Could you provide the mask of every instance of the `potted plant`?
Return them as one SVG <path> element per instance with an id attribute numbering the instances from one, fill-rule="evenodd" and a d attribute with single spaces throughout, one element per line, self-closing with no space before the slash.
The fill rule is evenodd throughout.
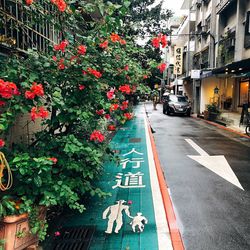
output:
<path id="1" fill-rule="evenodd" d="M 211 121 L 215 121 L 218 116 L 220 112 L 216 103 L 211 103 L 213 104 L 208 104 L 206 108 L 206 118 L 205 116 L 205 112 L 204 114 L 204 118 Z"/>

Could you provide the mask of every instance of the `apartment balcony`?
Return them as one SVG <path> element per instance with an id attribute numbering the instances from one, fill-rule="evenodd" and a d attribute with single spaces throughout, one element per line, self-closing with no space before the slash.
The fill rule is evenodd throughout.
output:
<path id="1" fill-rule="evenodd" d="M 217 63 L 217 67 L 222 67 L 234 61 L 235 49 L 235 33 L 234 33 L 230 36 L 224 39 L 219 42 L 218 52 Z"/>
<path id="2" fill-rule="evenodd" d="M 221 1 L 217 4 L 216 9 L 216 14 L 219 14 L 227 8 L 231 3 L 235 1 L 236 0 L 219 0 Z"/>

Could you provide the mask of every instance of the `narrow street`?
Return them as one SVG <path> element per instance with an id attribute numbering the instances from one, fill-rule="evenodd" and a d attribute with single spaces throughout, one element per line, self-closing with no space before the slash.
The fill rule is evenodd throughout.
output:
<path id="1" fill-rule="evenodd" d="M 153 129 L 155 141 L 161 163 L 170 192 L 174 207 L 179 227 L 184 243 L 185 249 L 190 250 L 207 250 L 250 249 L 250 164 L 250 139 L 244 138 L 232 133 L 218 128 L 208 124 L 201 120 L 182 116 L 167 116 L 162 113 L 162 107 L 159 103 L 156 112 L 153 108 L 151 103 L 145 105 L 150 122 Z M 218 160 L 218 158 L 223 159 L 223 161 Z"/>

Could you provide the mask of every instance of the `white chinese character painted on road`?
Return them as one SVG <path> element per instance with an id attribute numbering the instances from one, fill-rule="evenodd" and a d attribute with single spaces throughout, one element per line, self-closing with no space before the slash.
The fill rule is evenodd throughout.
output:
<path id="1" fill-rule="evenodd" d="M 125 188 L 142 188 L 146 186 L 144 184 L 143 186 L 142 177 L 144 174 L 140 172 L 138 172 L 134 174 L 130 172 L 127 172 L 129 173 L 124 175 L 125 177 L 124 185 L 122 185 L 122 179 L 123 173 L 117 173 L 119 174 L 115 177 L 117 178 L 116 181 L 117 182 L 116 185 L 112 186 L 112 189 L 115 189 L 116 187 Z"/>
<path id="2" fill-rule="evenodd" d="M 124 169 L 127 167 L 127 163 L 137 163 L 133 166 L 131 167 L 134 168 L 140 168 L 141 163 L 140 165 L 140 163 L 144 162 L 143 158 L 132 158 L 131 160 L 127 158 L 122 160 L 121 161 L 120 166 L 121 164 L 123 169 Z"/>
<path id="3" fill-rule="evenodd" d="M 144 228 L 144 224 L 147 224 L 148 223 L 148 219 L 147 221 L 146 217 L 142 216 L 142 213 L 138 212 L 136 216 L 134 217 L 133 218 L 132 222 L 130 224 L 132 227 L 133 232 L 137 231 L 136 230 L 136 227 L 138 227 L 138 232 L 143 232 Z"/>
<path id="4" fill-rule="evenodd" d="M 123 200 L 119 200 L 116 205 L 112 205 L 107 208 L 103 213 L 103 219 L 106 219 L 108 215 L 108 223 L 107 228 L 105 232 L 108 234 L 111 234 L 113 229 L 114 222 L 116 222 L 116 226 L 114 232 L 117 233 L 118 233 L 121 228 L 123 224 L 123 210 L 127 216 L 132 219 L 134 218 L 130 216 L 129 206 L 128 205 L 124 205 L 125 201 Z"/>
<path id="5" fill-rule="evenodd" d="M 135 149 L 134 147 L 131 151 L 125 154 L 122 155 L 124 156 L 134 153 L 141 155 L 143 155 L 143 153 L 137 152 Z"/>

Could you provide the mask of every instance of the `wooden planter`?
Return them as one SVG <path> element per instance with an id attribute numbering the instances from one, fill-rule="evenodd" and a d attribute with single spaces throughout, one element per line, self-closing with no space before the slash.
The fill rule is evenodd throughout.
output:
<path id="1" fill-rule="evenodd" d="M 38 237 L 30 233 L 28 219 L 28 215 L 26 214 L 20 214 L 22 215 L 18 215 L 8 216 L 4 217 L 0 223 L 0 239 L 4 240 L 5 242 L 4 250 L 20 250 L 24 249 L 29 246 L 38 244 Z"/>

